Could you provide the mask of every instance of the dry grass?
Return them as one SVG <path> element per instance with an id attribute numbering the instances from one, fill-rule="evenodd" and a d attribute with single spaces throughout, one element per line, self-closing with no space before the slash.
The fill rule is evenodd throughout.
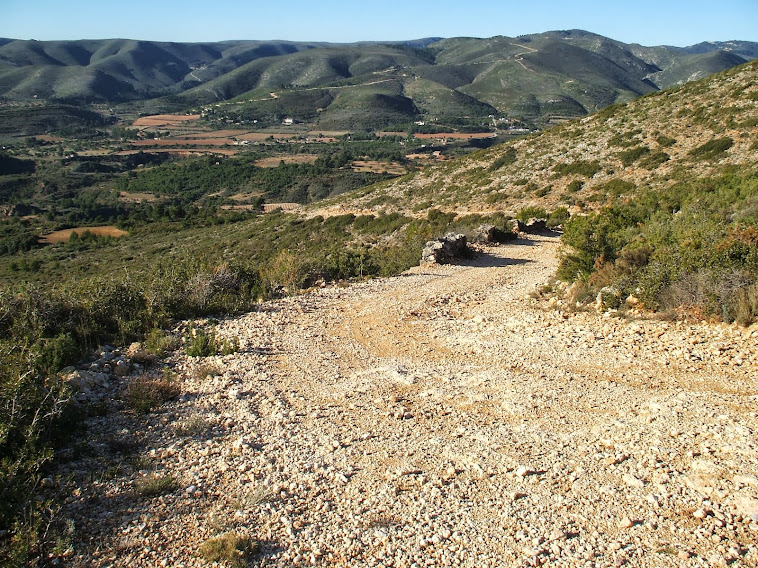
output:
<path id="1" fill-rule="evenodd" d="M 126 405 L 138 414 L 145 414 L 156 408 L 166 402 L 179 395 L 180 391 L 179 385 L 174 381 L 161 377 L 157 377 L 144 374 L 131 380 L 125 389 L 123 394 Z"/>
<path id="2" fill-rule="evenodd" d="M 108 226 L 82 227 L 60 230 L 45 235 L 40 238 L 40 243 L 47 244 L 54 244 L 68 241 L 73 233 L 75 232 L 80 236 L 86 231 L 99 236 L 104 236 L 117 238 L 128 235 L 128 233 L 114 226 L 110 225 Z"/>
<path id="3" fill-rule="evenodd" d="M 216 562 L 221 563 L 232 568 L 244 568 L 248 563 L 250 557 L 260 551 L 260 543 L 247 536 L 243 536 L 230 532 L 219 536 L 208 539 L 200 548 L 198 552 L 200 557 L 209 562 Z"/>
<path id="4" fill-rule="evenodd" d="M 402 175 L 408 172 L 402 164 L 394 162 L 390 163 L 377 161 L 354 161 L 352 164 L 352 169 L 359 172 L 382 173 L 388 173 L 394 175 Z"/>
<path id="5" fill-rule="evenodd" d="M 171 475 L 163 476 L 151 476 L 138 481 L 135 486 L 136 494 L 142 497 L 149 498 L 158 496 L 170 493 L 177 489 L 178 485 L 175 479 Z"/>
<path id="6" fill-rule="evenodd" d="M 275 211 L 279 209 L 283 211 L 292 211 L 297 210 L 302 207 L 300 204 L 294 203 L 268 203 L 264 205 L 264 212 L 268 213 Z"/>
<path id="7" fill-rule="evenodd" d="M 282 162 L 289 164 L 310 164 L 315 163 L 318 158 L 318 155 L 311 155 L 306 154 L 302 155 L 289 155 L 266 158 L 255 161 L 255 166 L 266 168 L 270 168 L 277 167 Z"/>

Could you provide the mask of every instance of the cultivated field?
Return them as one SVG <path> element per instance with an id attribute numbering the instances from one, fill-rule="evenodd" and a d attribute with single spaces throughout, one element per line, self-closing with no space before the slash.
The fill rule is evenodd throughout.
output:
<path id="1" fill-rule="evenodd" d="M 72 228 L 55 231 L 41 237 L 39 242 L 46 244 L 54 244 L 68 241 L 74 232 L 81 236 L 84 232 L 89 232 L 98 236 L 119 237 L 126 236 L 128 233 L 114 226 L 111 225 L 107 226 L 85 227 Z"/>

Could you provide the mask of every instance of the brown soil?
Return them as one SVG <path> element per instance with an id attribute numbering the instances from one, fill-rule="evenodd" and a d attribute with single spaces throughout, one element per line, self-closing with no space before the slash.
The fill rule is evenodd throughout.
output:
<path id="1" fill-rule="evenodd" d="M 482 132 L 480 133 L 446 133 L 424 134 L 418 133 L 413 135 L 416 139 L 455 139 L 462 140 L 479 139 L 494 138 L 496 135 L 490 132 Z"/>
<path id="2" fill-rule="evenodd" d="M 174 115 L 167 114 L 163 115 L 157 115 L 142 117 L 138 119 L 134 122 L 134 126 L 141 127 L 164 127 L 175 126 L 189 121 L 193 121 L 199 119 L 201 115 Z"/>

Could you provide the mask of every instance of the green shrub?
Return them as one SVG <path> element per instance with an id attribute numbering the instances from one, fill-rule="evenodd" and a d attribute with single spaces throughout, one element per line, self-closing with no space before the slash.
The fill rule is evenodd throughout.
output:
<path id="1" fill-rule="evenodd" d="M 0 541 L 0 564 L 11 566 L 25 566 L 32 558 L 42 556 L 55 545 L 58 506 L 42 493 L 40 482 L 43 470 L 53 457 L 53 443 L 63 437 L 69 429 L 65 421 L 71 390 L 59 377 L 38 372 L 38 357 L 47 360 L 42 366 L 49 366 L 59 355 L 44 353 L 44 344 L 41 353 L 23 349 L 20 344 L 0 340 L 0 504 L 0 530 L 5 531 Z"/>
<path id="2" fill-rule="evenodd" d="M 55 338 L 41 338 L 33 348 L 34 351 L 39 354 L 36 361 L 37 366 L 43 373 L 52 374 L 57 372 L 66 366 L 75 364 L 81 357 L 82 353 L 81 347 L 79 346 L 70 333 L 59 333 Z"/>
<path id="3" fill-rule="evenodd" d="M 191 326 L 185 338 L 185 351 L 188 356 L 193 357 L 209 357 L 217 354 L 217 346 L 215 330 L 207 331 L 203 329 L 197 329 Z"/>
<path id="4" fill-rule="evenodd" d="M 612 195 L 616 197 L 626 194 L 631 194 L 635 190 L 636 186 L 631 182 L 619 179 L 612 179 L 605 184 L 600 188 L 604 193 Z"/>
<path id="5" fill-rule="evenodd" d="M 574 193 L 582 189 L 584 185 L 584 182 L 580 180 L 574 180 L 568 185 L 567 190 L 569 192 Z"/>
<path id="6" fill-rule="evenodd" d="M 664 152 L 660 151 L 656 151 L 651 153 L 645 157 L 640 161 L 640 166 L 646 169 L 652 170 L 655 169 L 662 164 L 670 160 L 670 156 Z"/>
<path id="7" fill-rule="evenodd" d="M 693 157 L 705 160 L 715 160 L 725 155 L 726 151 L 733 146 L 734 140 L 730 137 L 719 138 L 713 139 L 702 145 L 690 150 L 688 154 Z"/>
<path id="8" fill-rule="evenodd" d="M 573 216 L 565 225 L 563 241 L 567 246 L 558 269 L 559 277 L 566 280 L 582 279 L 596 293 L 606 286 L 617 288 L 621 297 L 633 293 L 650 309 L 685 312 L 747 324 L 758 319 L 758 223 L 758 173 L 748 172 L 740 176 L 734 175 L 682 182 L 663 189 L 649 190 L 628 201 L 586 216 Z"/>
<path id="9" fill-rule="evenodd" d="M 540 207 L 531 206 L 527 206 L 518 211 L 515 218 L 524 222 L 525 222 L 532 218 L 548 218 L 548 213 L 544 208 Z"/>
<path id="10" fill-rule="evenodd" d="M 207 357 L 215 355 L 227 355 L 235 353 L 239 350 L 239 340 L 236 336 L 229 339 L 217 337 L 215 329 L 206 330 L 190 327 L 185 337 L 185 351 L 188 356 L 193 357 Z"/>
<path id="11" fill-rule="evenodd" d="M 564 224 L 570 218 L 570 214 L 567 208 L 563 207 L 559 207 L 550 213 L 547 219 L 547 226 L 550 228 L 554 228 Z"/>
<path id="12" fill-rule="evenodd" d="M 598 161 L 587 161 L 579 160 L 571 163 L 560 163 L 553 166 L 553 171 L 558 174 L 565 175 L 578 174 L 590 178 L 602 169 Z"/>
<path id="13" fill-rule="evenodd" d="M 517 154 L 516 149 L 512 147 L 508 147 L 501 156 L 500 156 L 490 165 L 489 170 L 491 172 L 512 164 L 517 160 Z"/>
<path id="14" fill-rule="evenodd" d="M 179 347 L 179 342 L 176 337 L 171 334 L 160 329 L 155 328 L 150 331 L 144 341 L 144 349 L 149 353 L 162 358 Z"/>
<path id="15" fill-rule="evenodd" d="M 624 167 L 628 167 L 638 160 L 643 156 L 650 154 L 650 149 L 644 146 L 638 146 L 618 153 L 617 155 L 621 161 Z"/>

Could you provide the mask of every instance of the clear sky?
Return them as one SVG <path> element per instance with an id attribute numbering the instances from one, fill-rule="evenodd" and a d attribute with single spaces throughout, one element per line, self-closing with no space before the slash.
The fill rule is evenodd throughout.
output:
<path id="1" fill-rule="evenodd" d="M 511 36 L 563 29 L 582 29 L 628 43 L 686 46 L 705 41 L 745 40 L 758 42 L 758 0 L 601 0 L 440 0 L 425 2 L 418 0 L 266 0 L 216 0 L 131 0 L 120 2 L 109 0 L 0 0 L 0 37 L 19 39 L 56 40 L 121 38 L 184 42 L 215 41 L 238 39 L 346 42 L 407 40 L 428 37 L 491 37 L 497 35 Z"/>

